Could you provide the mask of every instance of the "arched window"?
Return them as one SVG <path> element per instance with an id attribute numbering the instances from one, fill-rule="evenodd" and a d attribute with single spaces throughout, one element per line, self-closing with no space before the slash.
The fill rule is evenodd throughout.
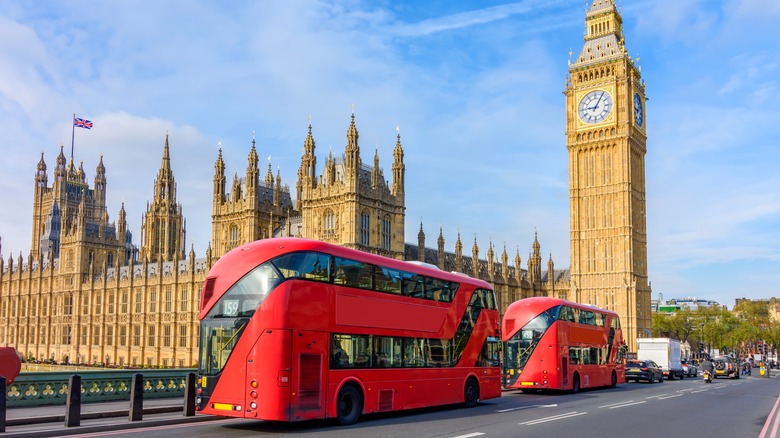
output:
<path id="1" fill-rule="evenodd" d="M 382 220 L 381 229 L 381 247 L 386 250 L 390 250 L 391 246 L 391 225 L 390 216 L 386 215 Z"/>
<path id="2" fill-rule="evenodd" d="M 331 210 L 327 210 L 324 215 L 323 220 L 323 231 L 324 237 L 328 238 L 332 238 L 335 234 L 335 215 Z"/>
<path id="3" fill-rule="evenodd" d="M 368 210 L 364 210 L 361 214 L 360 223 L 360 244 L 365 245 L 369 245 L 370 239 L 369 241 L 370 233 L 370 216 Z"/>
<path id="4" fill-rule="evenodd" d="M 234 224 L 231 224 L 229 232 L 229 249 L 236 248 L 239 244 L 240 233 L 239 230 L 238 226 Z"/>

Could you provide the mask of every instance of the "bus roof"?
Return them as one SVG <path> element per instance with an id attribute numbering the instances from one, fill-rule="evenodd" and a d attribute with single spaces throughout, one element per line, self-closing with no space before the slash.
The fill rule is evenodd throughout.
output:
<path id="1" fill-rule="evenodd" d="M 618 315 L 613 311 L 601 308 L 591 304 L 577 303 L 557 298 L 549 297 L 531 297 L 516 301 L 509 305 L 505 313 L 505 318 L 511 317 L 516 318 L 521 315 L 526 315 L 530 318 L 537 316 L 546 310 L 561 305 L 566 305 L 574 308 L 593 311 L 608 315 Z"/>
<path id="2" fill-rule="evenodd" d="M 287 237 L 279 237 L 256 240 L 233 249 L 220 258 L 212 267 L 207 276 L 207 280 L 212 279 L 216 282 L 213 289 L 225 291 L 252 269 L 267 261 L 283 254 L 300 251 L 314 251 L 382 266 L 388 268 L 401 270 L 439 279 L 462 283 L 468 283 L 480 288 L 494 290 L 488 282 L 465 275 L 459 275 L 443 271 L 435 267 L 430 267 L 425 264 L 411 263 L 319 241 L 301 238 Z"/>

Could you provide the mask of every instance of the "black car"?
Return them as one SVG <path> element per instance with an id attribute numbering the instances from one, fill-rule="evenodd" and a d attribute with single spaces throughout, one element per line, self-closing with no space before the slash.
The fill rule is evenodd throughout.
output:
<path id="1" fill-rule="evenodd" d="M 663 382 L 663 372 L 660 366 L 651 360 L 642 360 L 640 361 L 628 361 L 625 366 L 625 379 L 627 382 L 632 380 L 634 381 L 645 380 L 652 384 L 654 381 Z"/>

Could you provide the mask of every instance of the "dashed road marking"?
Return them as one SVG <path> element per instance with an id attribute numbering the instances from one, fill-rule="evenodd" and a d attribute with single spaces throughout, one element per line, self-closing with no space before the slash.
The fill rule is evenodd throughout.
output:
<path id="1" fill-rule="evenodd" d="M 621 405 L 627 403 L 631 403 L 635 401 L 633 400 L 629 400 L 627 401 L 623 401 L 607 405 L 601 406 L 598 407 L 601 408 L 608 408 L 614 406 Z"/>
<path id="2" fill-rule="evenodd" d="M 607 409 L 613 409 L 626 407 L 630 406 L 635 405 L 646 403 L 646 401 L 637 401 L 639 402 L 627 403 L 610 407 Z"/>
<path id="3" fill-rule="evenodd" d="M 542 407 L 556 407 L 559 405 L 557 404 L 550 404 L 546 405 L 536 405 L 522 406 L 518 407 L 499 410 L 495 411 L 497 413 L 501 413 L 520 410 L 533 408 Z"/>
<path id="4" fill-rule="evenodd" d="M 530 420 L 522 423 L 517 423 L 520 425 L 533 425 L 551 421 L 554 421 L 573 417 L 587 414 L 587 412 L 579 412 L 575 411 L 569 413 L 548 417 L 538 419 L 534 420 Z"/>

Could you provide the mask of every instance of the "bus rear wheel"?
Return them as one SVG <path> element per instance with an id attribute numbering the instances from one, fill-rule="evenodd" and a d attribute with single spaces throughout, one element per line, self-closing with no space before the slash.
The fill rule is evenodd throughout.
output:
<path id="1" fill-rule="evenodd" d="M 345 385 L 340 391 L 337 398 L 337 420 L 342 425 L 350 425 L 357 422 L 363 410 L 363 399 L 361 394 L 355 386 L 351 385 Z"/>
<path id="2" fill-rule="evenodd" d="M 611 387 L 616 387 L 617 385 L 617 376 L 615 371 L 612 371 L 611 382 Z"/>
<path id="3" fill-rule="evenodd" d="M 464 405 L 470 408 L 476 406 L 477 402 L 479 398 L 479 387 L 476 380 L 472 377 L 467 380 L 464 390 Z"/>

